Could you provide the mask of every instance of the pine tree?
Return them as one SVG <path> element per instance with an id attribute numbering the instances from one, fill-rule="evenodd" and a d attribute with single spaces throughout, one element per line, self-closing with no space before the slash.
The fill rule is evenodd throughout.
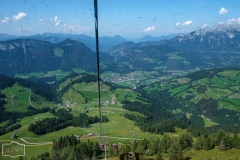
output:
<path id="1" fill-rule="evenodd" d="M 202 149 L 207 150 L 211 150 L 213 147 L 213 145 L 210 137 L 208 136 L 204 141 Z"/>
<path id="2" fill-rule="evenodd" d="M 232 145 L 235 149 L 236 148 L 240 149 L 240 137 L 239 139 L 237 134 L 234 134 L 234 135 L 232 139 Z"/>
<path id="3" fill-rule="evenodd" d="M 95 150 L 93 153 L 93 155 L 92 160 L 98 160 L 97 154 Z"/>
<path id="4" fill-rule="evenodd" d="M 182 160 L 184 156 L 180 145 L 178 144 L 173 144 L 169 150 L 168 157 L 169 155 L 169 160 Z"/>
<path id="5" fill-rule="evenodd" d="M 169 150 L 168 156 L 169 158 L 169 160 L 177 160 L 178 156 L 178 154 L 177 150 L 175 150 L 172 146 Z"/>
<path id="6" fill-rule="evenodd" d="M 160 142 L 158 148 L 161 152 L 166 153 L 167 153 L 172 143 L 172 141 L 170 137 L 165 135 L 164 135 L 162 140 Z"/>
<path id="7" fill-rule="evenodd" d="M 227 135 L 224 135 L 222 138 L 221 142 L 219 146 L 219 149 L 222 150 L 226 150 L 231 149 L 233 145 L 232 144 L 232 138 Z"/>
<path id="8" fill-rule="evenodd" d="M 142 146 L 142 143 L 139 143 L 137 147 L 136 151 L 140 153 L 145 153 L 145 149 L 143 144 Z"/>
<path id="9" fill-rule="evenodd" d="M 217 137 L 216 141 L 215 142 L 215 146 L 219 146 L 223 137 L 226 133 L 224 130 L 219 130 L 217 133 L 216 137 Z"/>
<path id="10" fill-rule="evenodd" d="M 113 144 L 109 144 L 109 155 L 112 156 L 113 156 L 114 152 L 112 145 Z"/>
<path id="11" fill-rule="evenodd" d="M 57 144 L 56 146 L 52 146 L 51 155 L 50 156 L 52 160 L 59 160 L 60 158 L 61 150 L 59 146 Z"/>
<path id="12" fill-rule="evenodd" d="M 60 154 L 62 160 L 63 159 L 67 159 L 69 156 L 70 151 L 71 153 L 71 148 L 69 147 L 64 147 L 61 152 L 61 156 Z"/>
<path id="13" fill-rule="evenodd" d="M 135 152 L 137 148 L 138 144 L 138 141 L 134 140 L 133 141 L 133 142 L 131 146 L 131 151 Z"/>
<path id="14" fill-rule="evenodd" d="M 155 158 L 155 160 L 163 160 L 163 158 L 161 152 L 158 152 Z"/>
<path id="15" fill-rule="evenodd" d="M 219 150 L 223 150 L 222 151 L 226 150 L 225 143 L 223 139 L 222 139 L 219 146 Z"/>
<path id="16" fill-rule="evenodd" d="M 71 151 L 69 158 L 71 160 L 76 160 L 75 146 L 74 146 Z"/>
<path id="17" fill-rule="evenodd" d="M 158 145 L 156 140 L 152 138 L 149 140 L 149 145 L 148 146 L 150 153 L 150 155 L 156 155 L 158 152 Z"/>
<path id="18" fill-rule="evenodd" d="M 192 137 L 188 134 L 183 134 L 179 139 L 179 144 L 180 146 L 183 150 L 189 147 L 192 147 L 193 142 Z"/>

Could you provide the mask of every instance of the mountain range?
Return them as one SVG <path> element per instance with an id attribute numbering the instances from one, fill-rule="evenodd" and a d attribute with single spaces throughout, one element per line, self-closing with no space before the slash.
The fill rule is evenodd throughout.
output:
<path id="1" fill-rule="evenodd" d="M 165 41 L 164 44 L 165 44 L 171 47 L 182 50 L 209 51 L 213 50 L 222 51 L 239 51 L 240 39 L 240 25 L 236 24 L 232 25 L 223 24 L 219 24 L 211 28 L 208 28 L 200 29 L 184 35 L 182 34 L 175 37 L 170 40 Z"/>
<path id="2" fill-rule="evenodd" d="M 163 40 L 168 40 L 173 38 L 179 35 L 180 34 L 170 34 L 168 35 L 163 35 L 158 37 L 154 37 L 150 35 L 147 35 L 139 39 L 133 40 L 136 42 L 149 42 L 150 41 L 155 42 Z"/>
<path id="3" fill-rule="evenodd" d="M 0 33 L 0 41 L 5 41 L 13 39 L 16 39 L 18 36 L 9 35 L 5 33 Z"/>
<path id="4" fill-rule="evenodd" d="M 89 48 L 94 51 L 96 50 L 96 42 L 95 37 L 90 36 L 83 34 L 78 35 L 76 34 L 72 34 L 52 33 L 47 33 L 39 34 L 28 36 L 17 36 L 9 35 L 4 33 L 0 33 L 0 41 L 4 41 L 16 39 L 33 39 L 38 40 L 47 41 L 51 43 L 55 43 L 56 44 L 61 42 L 66 39 L 69 39 L 78 41 L 83 43 Z M 124 38 L 119 35 L 114 35 L 116 36 L 103 36 L 99 37 L 99 46 L 100 51 L 104 51 L 114 46 L 130 41 Z M 168 40 L 178 35 L 179 34 L 171 34 L 167 35 L 158 37 L 153 37 L 149 35 L 147 35 L 139 39 L 134 39 L 135 42 L 143 42 L 152 41 L 156 42 L 162 40 Z"/>
<path id="5" fill-rule="evenodd" d="M 96 42 L 95 37 L 93 37 L 83 34 L 78 35 L 74 34 L 70 34 L 54 33 L 47 33 L 39 34 L 28 36 L 13 36 L 5 34 L 0 33 L 0 41 L 4 41 L 16 39 L 32 39 L 46 41 L 57 44 L 67 39 L 75 40 L 83 43 L 89 48 L 94 51 L 96 50 Z M 124 38 L 118 35 L 112 37 L 110 36 L 105 36 L 99 37 L 99 40 L 100 50 L 105 50 L 112 47 L 128 41 Z"/>
<path id="6" fill-rule="evenodd" d="M 109 37 L 105 36 L 100 38 L 100 49 L 105 51 L 100 53 L 101 67 L 101 72 L 110 71 L 126 73 L 136 70 L 156 71 L 160 73 L 175 70 L 185 71 L 230 66 L 235 67 L 239 67 L 240 58 L 239 53 L 240 32 L 239 25 L 218 25 L 211 28 L 206 28 L 183 35 L 179 35 L 169 40 L 142 42 L 136 43 L 126 40 L 120 36 Z M 68 35 L 69 38 L 87 40 L 83 43 L 78 41 L 68 39 L 61 41 L 62 39 L 66 38 L 67 34 L 55 34 L 47 33 L 43 35 L 38 35 L 29 39 L 18 39 L 0 42 L 0 59 L 2 62 L 0 65 L 0 74 L 10 75 L 12 76 L 18 73 L 29 73 L 38 71 L 50 71 L 58 69 L 69 71 L 75 68 L 80 68 L 88 72 L 96 72 L 96 57 L 95 52 L 90 49 L 85 43 L 91 44 L 94 38 L 84 35 Z M 108 49 L 109 46 L 114 46 Z M 51 43 L 47 41 L 52 41 Z"/>
<path id="7" fill-rule="evenodd" d="M 189 70 L 222 67 L 227 66 L 240 67 L 239 45 L 240 46 L 240 25 L 232 25 L 220 24 L 210 28 L 206 28 L 197 30 L 193 32 L 183 35 L 179 35 L 169 40 L 164 40 L 157 42 L 141 42 L 139 43 L 129 42 L 113 47 L 109 49 L 104 52 L 115 58 L 113 58 L 116 63 L 128 63 L 129 67 L 143 68 L 147 68 L 150 70 L 166 69 L 183 70 Z"/>

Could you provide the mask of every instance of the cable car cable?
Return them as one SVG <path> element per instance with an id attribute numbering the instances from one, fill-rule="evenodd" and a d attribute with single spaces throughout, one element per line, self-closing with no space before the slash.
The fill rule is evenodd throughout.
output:
<path id="1" fill-rule="evenodd" d="M 95 25 L 95 33 L 96 45 L 96 49 L 97 65 L 97 73 L 98 89 L 98 103 L 99 107 L 100 123 L 100 137 L 102 134 L 102 128 L 101 123 L 102 119 L 101 112 L 100 95 L 100 67 L 99 63 L 100 65 L 99 58 L 99 43 L 98 28 L 98 7 L 97 0 L 94 0 L 94 9 Z"/>

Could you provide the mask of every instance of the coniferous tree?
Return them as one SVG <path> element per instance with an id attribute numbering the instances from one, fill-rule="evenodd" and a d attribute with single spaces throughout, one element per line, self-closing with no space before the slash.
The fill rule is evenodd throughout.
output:
<path id="1" fill-rule="evenodd" d="M 163 157 L 161 153 L 162 152 L 158 152 L 155 158 L 155 160 L 163 160 Z"/>
<path id="2" fill-rule="evenodd" d="M 139 141 L 138 144 L 137 149 L 136 147 L 136 152 L 144 154 L 142 153 L 145 153 L 145 149 L 144 142 L 143 141 Z"/>
<path id="3" fill-rule="evenodd" d="M 98 160 L 97 154 L 95 150 L 93 153 L 93 155 L 92 160 Z"/>
<path id="4" fill-rule="evenodd" d="M 231 137 L 227 136 L 229 135 L 224 135 L 222 138 L 221 143 L 220 141 L 219 149 L 222 150 L 227 150 L 232 148 L 232 141 Z"/>
<path id="5" fill-rule="evenodd" d="M 237 134 L 234 134 L 232 141 L 232 145 L 235 149 L 236 148 L 240 149 L 240 137 L 239 139 Z"/>
<path id="6" fill-rule="evenodd" d="M 172 143 L 172 141 L 170 137 L 166 135 L 164 135 L 164 136 L 160 142 L 159 145 L 159 147 L 158 147 L 161 152 L 166 153 L 167 153 Z"/>
<path id="7" fill-rule="evenodd" d="M 75 147 L 76 146 L 72 147 L 69 157 L 69 160 L 76 160 L 76 151 L 75 153 L 76 149 Z"/>
<path id="8" fill-rule="evenodd" d="M 215 147 L 216 146 L 219 146 L 223 137 L 226 133 L 225 131 L 221 129 L 222 130 L 219 130 L 216 134 L 216 138 L 214 142 Z"/>
<path id="9" fill-rule="evenodd" d="M 171 148 L 169 149 L 169 153 L 168 154 L 169 160 L 177 160 L 178 156 L 178 152 L 176 146 L 175 145 L 171 146 Z"/>
<path id="10" fill-rule="evenodd" d="M 190 149 L 192 147 L 193 141 L 192 137 L 188 134 L 184 134 L 180 136 L 179 140 L 179 144 L 180 146 L 183 150 L 189 147 Z"/>
<path id="11" fill-rule="evenodd" d="M 71 147 L 64 147 L 61 151 L 61 156 L 60 154 L 61 158 L 62 160 L 63 158 L 63 160 L 68 158 L 70 156 L 69 153 L 71 153 L 71 149 L 72 151 Z"/>
<path id="12" fill-rule="evenodd" d="M 148 148 L 150 153 L 148 154 L 152 155 L 156 155 L 158 152 L 158 141 L 153 138 L 152 137 L 149 141 L 149 143 Z"/>
<path id="13" fill-rule="evenodd" d="M 61 159 L 60 153 L 61 155 L 61 151 L 60 147 L 59 147 L 57 142 L 53 142 L 53 144 L 50 157 L 52 160 L 57 160 Z"/>
<path id="14" fill-rule="evenodd" d="M 213 147 L 212 141 L 209 135 L 204 141 L 202 149 L 207 150 L 211 150 Z"/>
<path id="15" fill-rule="evenodd" d="M 109 155 L 112 156 L 114 155 L 114 151 L 112 145 L 113 144 L 109 144 L 109 148 L 108 146 L 109 150 Z"/>
<path id="16" fill-rule="evenodd" d="M 222 151 L 226 150 L 226 148 L 224 140 L 222 138 L 222 142 L 221 140 L 219 147 L 219 150 L 223 150 Z"/>
<path id="17" fill-rule="evenodd" d="M 134 140 L 133 141 L 131 147 L 131 151 L 135 152 L 137 148 L 138 144 L 138 141 Z"/>

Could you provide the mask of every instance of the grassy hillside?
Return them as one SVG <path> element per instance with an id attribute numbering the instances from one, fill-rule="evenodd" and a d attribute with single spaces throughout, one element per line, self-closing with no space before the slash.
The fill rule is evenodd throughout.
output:
<path id="1" fill-rule="evenodd" d="M 62 104 L 55 104 L 47 101 L 42 97 L 32 92 L 28 89 L 17 84 L 11 87 L 6 88 L 1 91 L 3 93 L 7 96 L 6 101 L 7 99 L 6 109 L 9 110 L 11 109 L 15 111 L 27 111 L 26 107 L 21 108 L 21 104 L 25 106 L 31 105 L 37 108 L 45 107 L 48 104 L 50 107 L 57 106 L 57 109 L 63 108 L 70 111 L 72 115 L 76 116 L 80 113 L 85 113 L 90 116 L 99 116 L 97 82 L 82 82 L 71 84 L 74 80 L 78 80 L 82 77 L 79 75 L 72 78 L 68 78 L 59 84 L 59 93 L 65 86 L 72 85 L 58 98 L 62 100 Z M 159 134 L 154 134 L 140 130 L 139 126 L 136 126 L 135 122 L 125 118 L 123 115 L 126 113 L 131 114 L 145 116 L 137 112 L 122 109 L 122 104 L 120 103 L 124 100 L 144 102 L 138 99 L 139 93 L 135 90 L 124 88 L 117 88 L 111 89 L 111 86 L 101 83 L 101 102 L 102 110 L 101 114 L 107 116 L 109 120 L 108 122 L 102 124 L 102 134 L 109 137 L 108 143 L 118 143 L 120 148 L 126 144 L 131 144 L 133 136 L 138 139 L 148 138 L 161 138 L 164 136 Z M 197 80 L 193 80 L 188 77 L 184 77 L 158 83 L 145 87 L 146 91 L 150 92 L 154 90 L 164 90 L 169 88 L 170 95 L 177 98 L 187 99 L 187 97 L 192 96 L 192 98 L 188 100 L 196 105 L 201 99 L 210 97 L 214 99 L 224 96 L 238 90 L 240 86 L 238 82 L 240 71 L 227 70 L 219 72 L 208 78 L 202 78 Z M 28 126 L 32 123 L 42 120 L 46 118 L 55 117 L 52 113 L 47 112 L 31 116 L 27 116 L 20 120 L 21 127 L 17 132 L 18 137 L 14 139 L 10 138 L 13 132 L 8 133 L 0 137 L 0 147 L 4 143 L 8 143 L 12 141 L 18 142 L 26 145 L 26 157 L 33 157 L 40 153 L 46 152 L 51 150 L 51 142 L 54 140 L 58 140 L 61 136 L 72 135 L 85 135 L 91 133 L 100 134 L 100 124 L 96 123 L 87 128 L 83 128 L 70 126 L 61 130 L 45 134 L 40 136 L 28 131 Z M 215 149 L 208 151 L 198 151 L 190 150 L 186 151 L 185 156 L 194 159 L 214 158 L 218 159 L 230 157 L 232 158 L 238 157 L 239 150 L 233 149 L 224 152 L 224 154 L 217 149 Z M 224 106 L 224 108 L 239 111 L 239 92 L 231 95 L 233 97 L 227 97 L 218 101 L 225 105 L 228 103 L 234 107 L 231 107 Z M 187 132 L 187 129 L 176 128 L 176 133 L 164 133 L 164 135 L 168 135 L 172 137 L 178 137 Z M 214 125 L 219 125 L 207 117 L 203 117 L 205 127 L 213 126 Z M 92 141 L 100 142 L 100 138 L 96 136 L 90 139 Z M 183 109 L 177 108 L 174 113 L 181 113 Z M 187 117 L 190 118 L 191 114 L 187 112 Z M 5 157 L 0 157 L 0 159 L 10 159 Z M 162 156 L 167 160 L 167 155 Z M 230 77 L 232 77 L 236 81 L 232 81 Z M 7 123 L 7 121 L 0 124 L 3 125 Z M 80 140 L 85 141 L 89 139 L 82 139 Z M 221 109 L 221 105 L 219 103 L 219 109 Z M 153 156 L 147 158 L 155 158 Z M 119 159 L 115 157 L 111 159 Z M 231 157 L 230 154 L 235 155 Z"/>
<path id="2" fill-rule="evenodd" d="M 136 94 L 134 91 L 127 89 L 121 89 L 121 88 L 110 91 L 110 87 L 102 83 L 101 91 L 102 115 L 106 115 L 110 121 L 106 123 L 102 123 L 102 133 L 105 135 L 110 137 L 109 142 L 114 143 L 118 142 L 121 143 L 128 143 L 131 141 L 133 134 L 137 134 L 137 138 L 142 138 L 151 136 L 158 137 L 160 135 L 153 135 L 149 133 L 142 132 L 137 126 L 134 126 L 134 122 L 123 117 L 125 113 L 139 114 L 140 113 L 127 111 L 121 108 L 121 101 L 125 99 L 136 100 Z M 98 123 L 92 125 L 88 128 L 82 128 L 70 126 L 58 131 L 39 136 L 33 133 L 28 131 L 28 126 L 32 123 L 51 117 L 55 117 L 51 113 L 47 112 L 31 116 L 27 116 L 20 120 L 22 127 L 18 130 L 17 135 L 18 137 L 14 139 L 10 138 L 15 131 L 6 134 L 0 137 L 1 144 L 13 141 L 26 145 L 26 156 L 28 157 L 35 156 L 46 151 L 50 151 L 51 147 L 51 142 L 60 138 L 60 136 L 73 135 L 84 135 L 90 133 L 95 133 L 99 134 L 100 130 L 100 127 Z M 71 113 L 75 116 L 82 112 L 86 112 L 86 107 L 88 110 L 88 116 L 99 116 L 98 101 L 98 94 L 96 81 L 88 83 L 84 82 L 73 84 L 66 92 L 65 92 L 61 98 L 63 102 L 69 101 L 69 104 L 75 104 L 67 106 L 66 104 L 58 106 L 58 109 L 63 108 L 67 109 L 71 108 Z M 25 88 L 16 84 L 1 91 L 7 96 L 7 100 L 6 109 L 9 110 L 25 112 L 27 108 L 21 106 L 27 106 L 31 105 L 40 108 L 49 104 L 52 107 L 56 105 L 47 101 L 40 96 L 32 92 L 27 88 Z M 73 81 L 81 77 L 82 76 L 71 79 L 67 79 L 58 86 L 62 87 L 69 85 Z M 91 140 L 99 142 L 99 137 L 96 137 Z M 4 125 L 7 121 L 1 124 Z M 85 101 L 87 98 L 87 104 Z"/>
<path id="3" fill-rule="evenodd" d="M 7 102 L 4 107 L 5 107 L 7 111 L 13 111 L 22 112 L 26 112 L 28 106 L 32 106 L 36 108 L 37 109 L 44 107 L 54 107 L 54 105 L 53 103 L 48 101 L 43 97 L 31 91 L 31 89 L 21 86 L 17 83 L 15 83 L 14 86 L 5 88 L 6 89 L 1 90 L 1 94 L 2 93 L 6 95 L 6 102 Z"/>
<path id="4" fill-rule="evenodd" d="M 155 83 L 151 85 L 145 87 L 144 89 L 150 93 L 153 91 L 164 91 L 168 92 L 173 99 L 177 100 L 181 103 L 185 104 L 184 108 L 176 107 L 175 111 L 171 113 L 177 112 L 175 113 L 180 113 L 184 111 L 189 112 L 202 102 L 200 100 L 207 99 L 211 99 L 217 101 L 217 107 L 219 110 L 224 109 L 232 110 L 240 112 L 240 91 L 239 93 L 240 85 L 240 70 L 216 70 L 212 69 L 214 70 L 209 70 L 197 72 L 184 77 L 176 78 Z M 206 126 L 217 125 L 213 122 L 207 117 L 203 117 Z M 204 115 L 204 110 L 202 110 L 202 114 Z"/>

